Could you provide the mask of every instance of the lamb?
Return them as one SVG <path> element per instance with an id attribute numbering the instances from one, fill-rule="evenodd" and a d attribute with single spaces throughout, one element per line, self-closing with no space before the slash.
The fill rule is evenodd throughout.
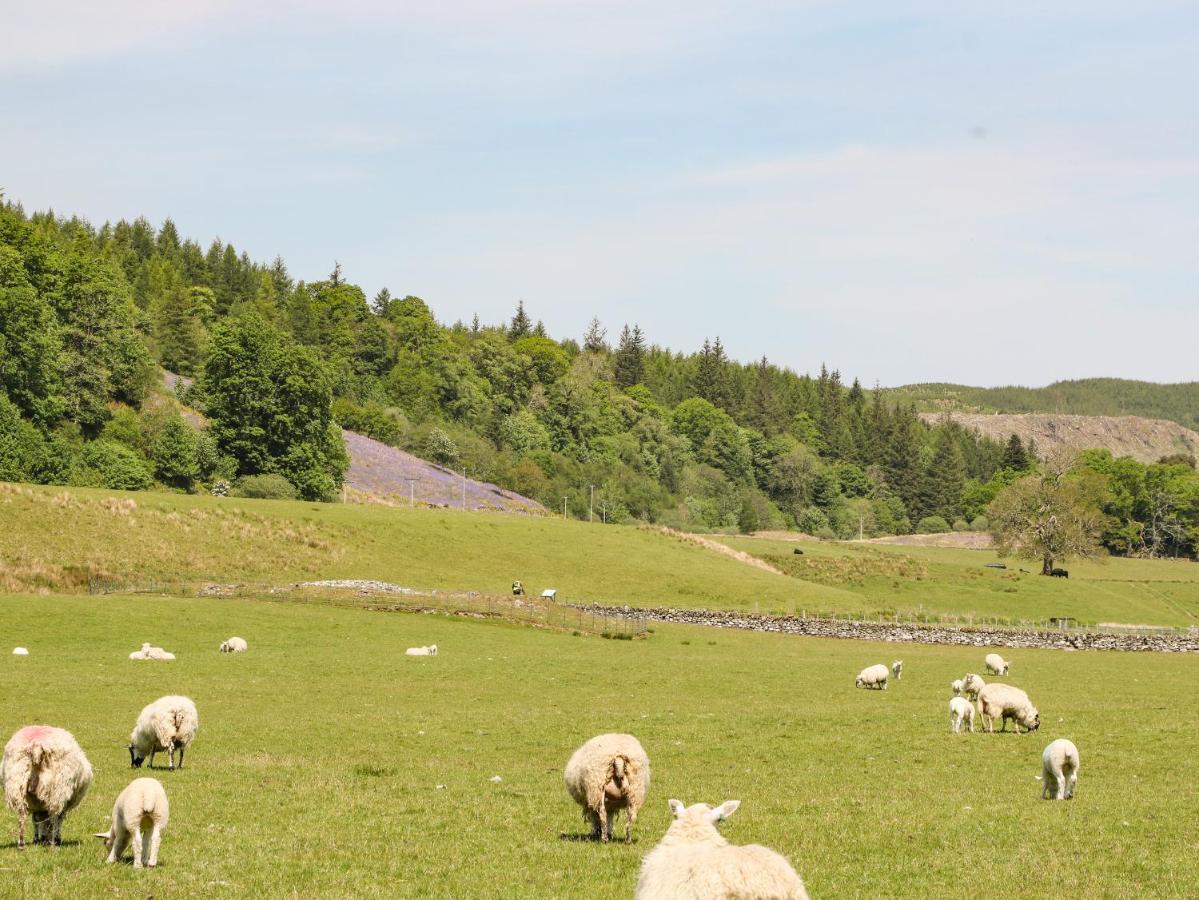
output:
<path id="1" fill-rule="evenodd" d="M 81 802 L 92 781 L 93 770 L 83 751 L 70 733 L 60 728 L 36 724 L 23 727 L 14 734 L 5 747 L 0 765 L 0 780 L 3 784 L 7 804 L 18 816 L 18 848 L 24 848 L 26 816 L 31 812 L 34 826 L 34 843 L 61 845 L 61 825 L 66 814 Z"/>
<path id="2" fill-rule="evenodd" d="M 626 813 L 625 841 L 630 843 L 638 811 L 643 804 L 650 785 L 650 761 L 640 742 L 632 734 L 608 733 L 590 739 L 574 752 L 567 763 L 564 772 L 565 785 L 572 798 L 581 806 L 584 820 L 591 825 L 591 836 L 607 843 L 612 837 L 616 815 L 623 808 Z"/>
<path id="3" fill-rule="evenodd" d="M 1016 733 L 1019 733 L 1019 726 L 1024 725 L 1028 732 L 1036 731 L 1040 724 L 1039 713 L 1024 691 L 1007 684 L 992 683 L 983 687 L 978 696 L 979 708 L 986 731 L 993 732 L 993 719 L 1000 716 L 1003 721 L 1002 731 L 1006 731 L 1006 723 L 1009 718 L 1014 721 Z"/>
<path id="4" fill-rule="evenodd" d="M 162 832 L 169 822 L 169 804 L 163 785 L 154 778 L 142 777 L 134 780 L 119 794 L 114 805 L 110 829 L 105 833 L 96 833 L 96 837 L 101 838 L 109 852 L 107 863 L 117 862 L 132 838 L 133 868 L 156 867 Z M 148 840 L 143 834 L 143 829 L 150 829 Z"/>
<path id="5" fill-rule="evenodd" d="M 1007 676 L 1010 664 L 1002 658 L 999 654 L 991 653 L 986 656 L 984 661 L 989 674 Z"/>
<path id="6" fill-rule="evenodd" d="M 968 697 L 973 700 L 977 698 L 979 694 L 986 684 L 982 678 L 976 674 L 972 673 L 968 673 L 965 677 L 962 683 L 963 689 Z"/>
<path id="7" fill-rule="evenodd" d="M 430 645 L 428 646 L 416 647 L 408 648 L 405 652 L 407 656 L 432 656 L 437 655 L 438 650 L 437 645 Z"/>
<path id="8" fill-rule="evenodd" d="M 155 647 L 147 642 L 143 644 L 140 650 L 129 653 L 129 659 L 134 660 L 173 660 L 176 658 L 174 654 L 167 651 L 160 647 Z"/>
<path id="9" fill-rule="evenodd" d="M 969 700 L 959 696 L 956 696 L 949 701 L 950 727 L 951 733 L 960 733 L 963 722 L 968 723 L 970 733 L 974 733 L 975 708 Z"/>
<path id="10" fill-rule="evenodd" d="M 239 653 L 248 651 L 248 644 L 244 639 L 235 636 L 228 639 L 220 644 L 219 651 L 223 653 Z"/>
<path id="11" fill-rule="evenodd" d="M 964 684 L 962 679 L 955 679 L 951 684 L 951 688 L 955 697 L 960 696 L 964 688 Z"/>
<path id="12" fill-rule="evenodd" d="M 892 663 L 891 670 L 897 680 L 901 680 L 902 676 L 903 662 L 902 660 L 897 660 Z"/>
<path id="13" fill-rule="evenodd" d="M 878 664 L 868 667 L 861 672 L 855 680 L 855 687 L 868 687 L 880 688 L 886 691 L 889 671 L 885 665 L 881 664 Z"/>
<path id="14" fill-rule="evenodd" d="M 195 737 L 199 727 L 198 715 L 195 705 L 189 698 L 180 696 L 165 696 L 144 707 L 130 736 L 129 750 L 132 768 L 140 768 L 148 754 L 150 767 L 154 768 L 154 755 L 160 751 L 167 751 L 169 755 L 169 769 L 175 770 L 175 750 L 179 750 L 179 769 L 183 767 L 184 754 L 187 747 Z"/>
<path id="15" fill-rule="evenodd" d="M 1075 790 L 1080 761 L 1078 749 L 1072 742 L 1066 739 L 1058 739 L 1051 742 L 1045 749 L 1042 756 L 1043 772 L 1042 776 L 1043 784 L 1041 798 L 1046 799 L 1049 794 L 1053 793 L 1052 800 L 1073 799 Z"/>
<path id="16" fill-rule="evenodd" d="M 29 652 L 27 648 L 21 647 L 15 647 L 12 652 L 12 655 L 23 656 L 28 656 Z"/>
<path id="17" fill-rule="evenodd" d="M 796 900 L 808 900 L 808 894 L 800 877 L 783 856 L 761 845 L 733 846 L 719 833 L 715 824 L 733 814 L 740 805 L 738 800 L 727 801 L 714 809 L 702 802 L 686 808 L 680 801 L 672 799 L 669 803 L 675 818 L 664 837 L 643 861 L 633 900 Z"/>

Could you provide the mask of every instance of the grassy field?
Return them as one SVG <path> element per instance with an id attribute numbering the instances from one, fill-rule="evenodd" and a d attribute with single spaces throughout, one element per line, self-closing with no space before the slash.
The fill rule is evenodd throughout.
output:
<path id="1" fill-rule="evenodd" d="M 1034 736 L 948 734 L 946 709 L 949 680 L 981 665 L 976 649 L 905 646 L 906 676 L 886 693 L 854 690 L 851 679 L 864 664 L 892 659 L 894 646 L 662 626 L 645 641 L 619 642 L 474 621 L 251 600 L 6 596 L 0 599 L 0 635 L 33 651 L 29 658 L 0 657 L 0 729 L 4 735 L 37 720 L 73 730 L 97 770 L 92 792 L 66 822 L 63 848 L 14 850 L 15 818 L 6 813 L 0 838 L 0 893 L 9 896 L 185 896 L 630 897 L 638 865 L 668 825 L 667 799 L 744 802 L 723 829 L 732 842 L 764 842 L 790 857 L 814 896 L 1192 896 L 1199 881 L 1199 839 L 1192 825 L 1199 792 L 1185 762 L 1199 753 L 1197 659 L 1180 656 L 1012 651 L 1012 681 L 1028 690 L 1041 709 L 1044 728 Z M 113 798 L 131 777 L 124 746 L 138 710 L 155 697 L 176 691 L 197 700 L 202 727 L 183 771 L 159 773 L 173 804 L 158 871 L 104 866 L 102 846 L 89 833 L 104 829 Z M 578 742 L 609 729 L 638 734 L 652 758 L 654 780 L 633 846 L 577 841 L 584 825 L 561 783 L 561 767 Z M 1039 802 L 1039 751 L 1059 735 L 1073 738 L 1083 754 L 1078 796 L 1072 803 Z M 177 652 L 175 663 L 134 663 L 125 657 L 145 639 Z M 246 655 L 219 655 L 218 642 L 236 632 L 251 642 Z M 442 650 L 436 658 L 405 659 L 404 647 L 433 642 Z"/>
<path id="2" fill-rule="evenodd" d="M 1069 581 L 1022 573 L 1027 564 L 1011 561 L 1004 572 L 984 567 L 997 557 L 986 551 L 871 545 L 804 543 L 805 556 L 793 556 L 794 543 L 753 538 L 723 538 L 732 547 L 777 560 L 792 576 L 775 575 L 655 531 L 550 519 L 455 511 L 225 499 L 165 494 L 136 494 L 0 485 L 0 592 L 79 592 L 97 575 L 126 584 L 168 579 L 281 584 L 310 578 L 379 578 L 413 587 L 505 593 L 515 578 L 532 591 L 554 586 L 563 600 L 786 613 L 893 614 L 1041 620 L 1066 615 L 1081 621 L 1184 626 L 1199 624 L 1199 565 L 1187 562 L 1112 559 L 1104 563 L 1071 563 Z"/>

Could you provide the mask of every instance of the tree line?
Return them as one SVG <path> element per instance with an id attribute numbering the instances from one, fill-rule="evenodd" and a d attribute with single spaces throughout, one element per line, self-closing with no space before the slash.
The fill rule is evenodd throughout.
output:
<path id="1" fill-rule="evenodd" d="M 948 421 L 925 424 L 910 404 L 898 404 L 822 365 L 817 375 L 798 374 L 763 358 L 748 364 L 729 359 L 718 335 L 688 354 L 653 344 L 635 322 L 612 333 L 596 318 L 576 338 L 553 339 L 521 302 L 504 323 L 440 323 L 424 300 L 383 289 L 370 298 L 336 266 L 320 281 L 295 280 L 280 257 L 266 265 L 218 239 L 205 248 L 182 237 L 170 219 L 156 229 L 144 219 L 100 226 L 4 203 L 0 216 L 0 478 L 52 483 L 292 494 L 309 499 L 330 499 L 341 486 L 348 465 L 338 428 L 343 426 L 523 494 L 576 516 L 594 515 L 612 522 L 646 520 L 699 531 L 792 528 L 829 538 L 986 526 L 986 508 L 1003 488 L 1036 469 L 1034 448 L 997 443 Z M 199 429 L 160 388 L 158 367 L 197 379 L 181 398 L 204 416 L 208 426 Z M 1135 500 L 1119 508 L 1125 553 L 1146 547 L 1129 517 L 1157 516 Z M 1161 533 L 1176 534 L 1175 525 L 1153 525 Z"/>

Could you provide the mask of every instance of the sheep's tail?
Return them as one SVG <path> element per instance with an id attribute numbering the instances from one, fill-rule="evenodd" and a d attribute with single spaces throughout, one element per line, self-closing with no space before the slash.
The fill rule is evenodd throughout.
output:
<path id="1" fill-rule="evenodd" d="M 618 755 L 613 759 L 613 767 L 616 779 L 621 783 L 625 783 L 625 773 L 626 757 Z"/>
<path id="2" fill-rule="evenodd" d="M 11 809 L 19 814 L 26 810 L 26 798 L 32 779 L 34 768 L 40 765 L 43 749 L 35 744 L 26 747 L 6 760 L 4 789 L 6 802 Z"/>

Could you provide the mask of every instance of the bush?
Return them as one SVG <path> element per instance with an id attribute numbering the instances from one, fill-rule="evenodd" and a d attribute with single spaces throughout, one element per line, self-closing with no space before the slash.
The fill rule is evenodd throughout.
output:
<path id="1" fill-rule="evenodd" d="M 429 460 L 445 466 L 452 466 L 458 461 L 459 453 L 457 445 L 443 429 L 434 427 L 430 432 L 424 443 L 424 452 Z"/>
<path id="2" fill-rule="evenodd" d="M 916 527 L 916 533 L 920 534 L 939 533 L 950 532 L 950 524 L 943 517 L 934 515 L 935 516 L 927 516 L 919 520 Z"/>
<path id="3" fill-rule="evenodd" d="M 989 530 L 989 519 L 984 515 L 979 515 L 972 520 L 970 524 L 970 529 L 974 531 L 983 532 Z"/>
<path id="4" fill-rule="evenodd" d="M 72 485 L 100 487 L 123 490 L 146 490 L 153 485 L 153 476 L 149 464 L 135 452 L 123 444 L 107 439 L 98 439 L 85 445 L 80 455 L 77 466 L 70 479 Z"/>
<path id="5" fill-rule="evenodd" d="M 969 524 L 963 519 L 959 518 L 954 521 L 952 527 L 954 532 L 964 532 L 969 530 Z"/>
<path id="6" fill-rule="evenodd" d="M 263 474 L 243 477 L 231 493 L 234 496 L 257 499 L 296 499 L 298 495 L 296 488 L 283 476 L 276 474 Z"/>
<path id="7" fill-rule="evenodd" d="M 808 534 L 817 535 L 823 531 L 831 531 L 830 524 L 827 517 L 823 511 L 815 507 L 809 507 L 802 510 L 796 518 L 797 525 L 800 531 Z"/>

